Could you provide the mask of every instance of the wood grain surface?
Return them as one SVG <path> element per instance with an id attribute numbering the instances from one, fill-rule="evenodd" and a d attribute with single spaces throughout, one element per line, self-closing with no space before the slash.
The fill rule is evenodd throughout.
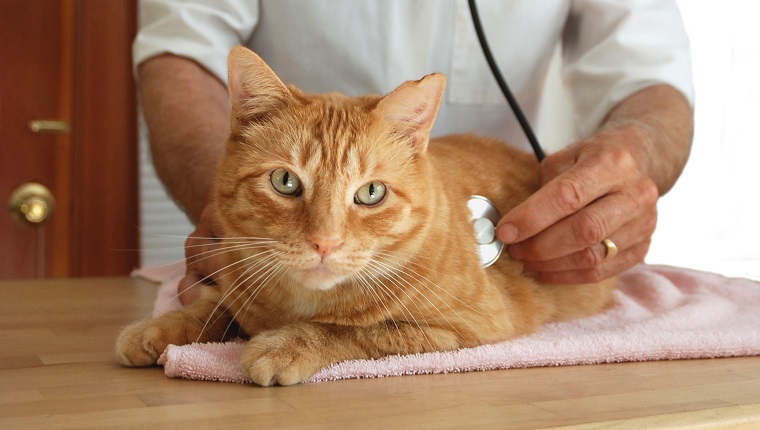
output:
<path id="1" fill-rule="evenodd" d="M 316 429 L 321 428 L 401 428 L 406 429 L 479 428 L 760 428 L 760 357 L 557 367 L 341 381 L 268 388 L 246 385 L 168 379 L 160 368 L 138 369 L 121 368 L 112 357 L 113 342 L 120 328 L 128 322 L 150 314 L 156 285 L 129 278 L 87 278 L 37 281 L 0 281 L 0 429 L 244 428 Z"/>

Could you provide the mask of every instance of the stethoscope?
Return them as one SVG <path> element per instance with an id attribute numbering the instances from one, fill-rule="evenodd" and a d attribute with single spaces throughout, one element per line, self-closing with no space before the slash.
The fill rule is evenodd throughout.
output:
<path id="1" fill-rule="evenodd" d="M 468 201 L 468 206 L 471 212 L 474 229 L 477 242 L 477 247 L 482 267 L 489 267 L 499 259 L 505 244 L 497 239 L 495 227 L 501 217 L 499 212 L 490 200 L 482 196 L 474 195 Z"/>
<path id="2" fill-rule="evenodd" d="M 478 245 L 478 251 L 482 267 L 488 267 L 495 263 L 502 254 L 504 244 L 497 238 L 495 228 L 501 216 L 497 208 L 485 197 L 478 195 L 473 195 L 467 203 L 472 215 L 473 224 Z M 544 153 L 534 134 L 532 129 L 517 101 L 512 94 L 495 61 L 488 45 L 478 14 L 475 0 L 468 0 L 468 4 L 475 29 L 482 49 L 491 70 L 500 88 L 529 141 L 539 162 L 543 160 Z"/>

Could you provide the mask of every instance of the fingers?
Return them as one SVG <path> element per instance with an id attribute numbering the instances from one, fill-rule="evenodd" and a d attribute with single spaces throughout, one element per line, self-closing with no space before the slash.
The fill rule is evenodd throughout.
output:
<path id="1" fill-rule="evenodd" d="M 603 250 L 602 241 L 614 235 L 619 240 L 614 243 L 632 244 L 638 242 L 642 236 L 651 237 L 656 223 L 656 209 L 657 193 L 656 188 L 650 181 L 642 180 L 637 184 L 600 198 L 577 212 L 557 222 L 538 234 L 528 239 L 510 246 L 510 255 L 514 258 L 522 260 L 544 261 L 570 255 L 588 249 L 596 249 Z"/>
<path id="2" fill-rule="evenodd" d="M 596 282 L 626 270 L 643 261 L 649 249 L 651 236 L 654 230 L 656 222 L 656 210 L 652 210 L 646 216 L 640 217 L 623 226 L 609 237 L 618 249 L 617 254 L 611 258 L 606 258 L 608 253 L 607 247 L 602 243 L 596 243 L 579 251 L 558 258 L 545 260 L 522 260 L 524 272 L 539 281 L 550 283 L 583 283 Z"/>
<path id="3" fill-rule="evenodd" d="M 220 242 L 216 234 L 212 208 L 209 204 L 203 211 L 194 231 L 188 237 L 185 242 L 186 274 L 178 284 L 178 293 L 180 301 L 184 306 L 199 298 L 201 286 L 215 283 L 216 279 L 220 276 L 219 271 L 223 268 L 225 263 L 221 258 L 219 251 Z"/>
<path id="4" fill-rule="evenodd" d="M 186 240 L 185 244 L 186 264 L 186 274 L 180 281 L 178 285 L 178 296 L 181 303 L 185 306 L 193 302 L 199 298 L 201 287 L 205 285 L 214 284 L 217 276 L 218 267 L 222 267 L 223 262 L 218 261 L 217 252 L 215 252 L 219 244 L 218 240 L 205 236 L 201 235 L 197 228 Z"/>
<path id="5" fill-rule="evenodd" d="M 619 188 L 616 175 L 611 171 L 615 167 L 596 160 L 587 161 L 579 160 L 576 164 L 548 182 L 526 200 L 504 216 L 498 226 L 498 238 L 505 243 L 519 242 L 535 235 L 565 218 L 579 211 L 597 199 Z M 564 169 L 566 161 L 563 157 L 561 165 L 554 168 Z M 599 180 L 600 177 L 612 178 L 615 180 Z M 556 170 L 545 174 L 550 175 L 556 173 Z"/>
<path id="6" fill-rule="evenodd" d="M 608 135 L 601 138 L 583 141 L 545 159 L 540 168 L 542 187 L 531 196 L 504 216 L 498 226 L 498 238 L 507 244 L 510 257 L 523 262 L 525 272 L 544 282 L 567 283 L 594 282 L 625 270 L 642 261 L 647 252 L 656 221 L 656 204 L 659 194 L 656 186 L 629 151 L 625 135 Z M 618 248 L 618 255 L 605 260 L 607 248 L 601 243 L 606 239 L 612 240 Z"/>
<path id="7" fill-rule="evenodd" d="M 211 283 L 215 278 L 215 272 L 221 266 L 218 257 L 219 240 L 211 236 L 205 236 L 203 231 L 199 227 L 186 239 L 185 246 L 186 265 L 188 274 L 192 272 L 196 274 L 202 279 L 208 279 Z"/>
<path id="8" fill-rule="evenodd" d="M 196 272 L 188 272 L 180 281 L 178 285 L 178 298 L 183 306 L 187 306 L 197 300 L 200 296 L 201 287 L 206 284 L 203 281 L 204 277 Z"/>
<path id="9" fill-rule="evenodd" d="M 628 248 L 624 252 L 620 252 L 614 258 L 596 266 L 590 268 L 584 269 L 573 268 L 572 270 L 560 271 L 532 271 L 527 268 L 527 262 L 524 268 L 524 273 L 540 282 L 558 284 L 573 284 L 592 283 L 601 281 L 629 269 L 642 262 L 648 251 L 650 243 L 648 240 Z"/>

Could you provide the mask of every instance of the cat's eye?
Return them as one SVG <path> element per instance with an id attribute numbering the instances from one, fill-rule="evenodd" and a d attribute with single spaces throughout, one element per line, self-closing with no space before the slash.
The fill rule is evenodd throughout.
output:
<path id="1" fill-rule="evenodd" d="M 280 168 L 273 171 L 270 176 L 270 180 L 275 190 L 280 193 L 287 196 L 299 196 L 301 193 L 301 186 L 300 181 L 296 175 L 285 169 Z"/>
<path id="2" fill-rule="evenodd" d="M 354 199 L 356 203 L 369 206 L 375 205 L 381 202 L 384 198 L 386 194 L 386 186 L 382 182 L 376 181 L 372 181 L 360 187 L 356 194 Z"/>

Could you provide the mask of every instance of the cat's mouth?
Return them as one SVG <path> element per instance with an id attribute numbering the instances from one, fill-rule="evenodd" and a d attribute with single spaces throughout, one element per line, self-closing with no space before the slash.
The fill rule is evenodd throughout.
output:
<path id="1" fill-rule="evenodd" d="M 317 290 L 328 290 L 346 279 L 348 276 L 332 268 L 327 264 L 320 262 L 310 267 L 303 268 L 293 271 L 292 273 L 299 283 L 308 289 Z"/>
<path id="2" fill-rule="evenodd" d="M 330 278 L 335 276 L 335 272 L 329 268 L 324 264 L 321 263 L 313 267 L 305 270 L 305 274 L 312 277 L 319 278 Z"/>

